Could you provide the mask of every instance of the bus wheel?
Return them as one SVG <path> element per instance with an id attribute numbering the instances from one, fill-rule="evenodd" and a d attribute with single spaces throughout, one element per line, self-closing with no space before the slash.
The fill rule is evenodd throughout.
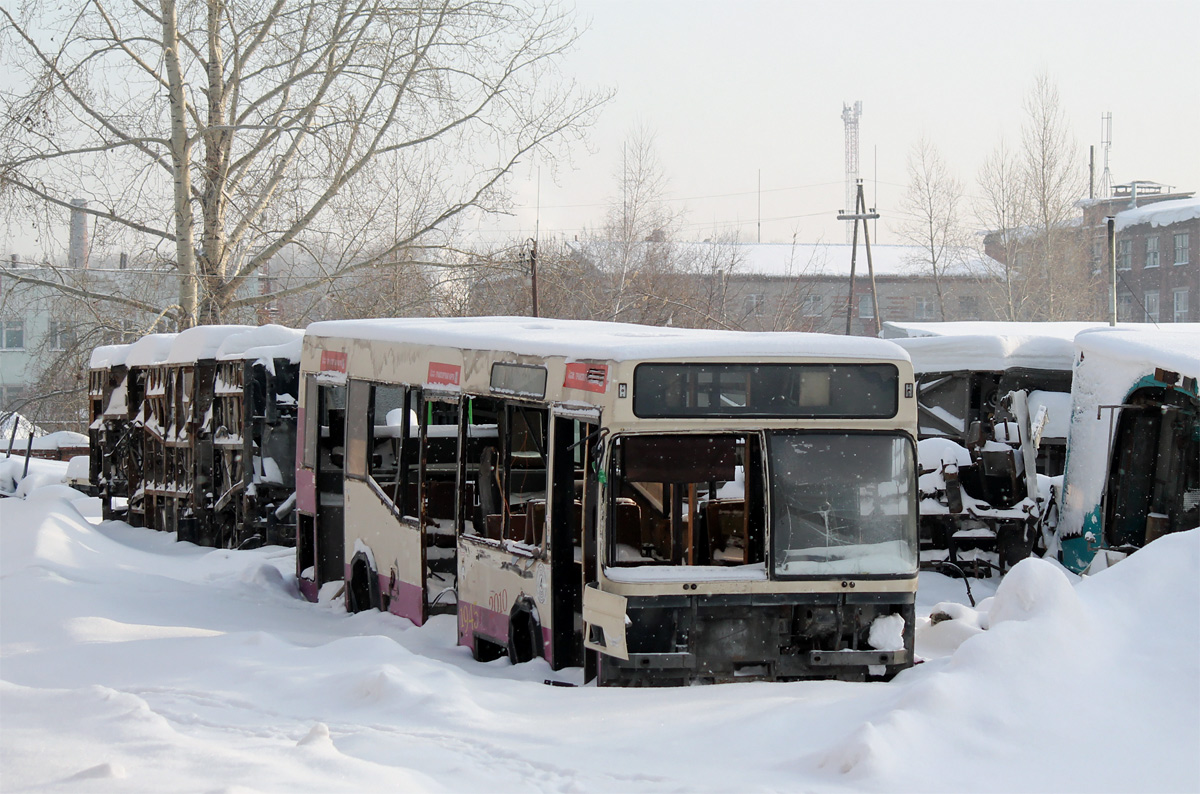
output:
<path id="1" fill-rule="evenodd" d="M 509 635 L 507 649 L 508 656 L 512 664 L 519 664 L 527 662 L 541 655 L 541 632 L 536 619 L 529 607 L 518 604 L 511 616 L 509 626 Z"/>
<path id="2" fill-rule="evenodd" d="M 472 656 L 475 661 L 484 663 L 494 661 L 504 655 L 505 650 L 501 645 L 492 642 L 476 635 L 472 647 Z"/>
<path id="3" fill-rule="evenodd" d="M 356 613 L 376 608 L 372 581 L 374 577 L 369 565 L 364 557 L 358 557 L 353 563 L 351 580 L 346 590 L 347 596 L 347 610 L 352 613 Z"/>

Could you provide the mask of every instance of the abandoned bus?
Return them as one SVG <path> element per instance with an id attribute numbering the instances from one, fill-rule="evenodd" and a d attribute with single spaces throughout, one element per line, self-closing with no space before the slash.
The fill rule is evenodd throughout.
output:
<path id="1" fill-rule="evenodd" d="M 274 325 L 261 326 L 201 326 L 175 334 L 150 334 L 130 344 L 98 347 L 92 354 L 89 377 L 91 483 L 101 497 L 104 518 L 122 518 L 133 525 L 177 532 L 180 540 L 227 548 L 262 543 L 292 543 L 296 530 L 287 520 L 294 476 L 296 384 L 301 331 Z"/>
<path id="2" fill-rule="evenodd" d="M 916 380 L 918 421 L 919 507 L 923 566 L 936 570 L 966 566 L 980 575 L 989 576 L 993 566 L 1002 572 L 1033 552 L 1042 552 L 1050 543 L 1054 519 L 1055 489 L 1064 467 L 1076 333 L 1102 324 L 1078 322 L 885 322 L 881 334 L 909 352 Z"/>
<path id="3" fill-rule="evenodd" d="M 1076 359 L 1073 387 L 1073 414 L 1069 431 L 1066 469 L 1057 533 L 1063 565 L 1077 572 L 1104 566 L 1166 533 L 1200 526 L 1200 394 L 1196 385 L 1200 374 L 1200 355 L 1197 351 L 1200 324 L 1167 326 L 1162 330 L 1104 329 L 1084 332 L 1075 337 Z"/>
<path id="4" fill-rule="evenodd" d="M 916 405 L 908 355 L 887 341 L 806 334 L 711 332 L 604 323 L 511 318 L 325 321 L 308 327 L 303 344 L 297 487 L 298 575 L 307 598 L 344 587 L 348 610 L 380 608 L 422 623 L 432 614 L 457 612 L 458 640 L 482 660 L 505 654 L 515 663 L 542 655 L 554 669 L 582 665 L 605 685 L 654 685 L 735 679 L 868 678 L 889 676 L 912 663 L 917 554 L 915 443 Z"/>

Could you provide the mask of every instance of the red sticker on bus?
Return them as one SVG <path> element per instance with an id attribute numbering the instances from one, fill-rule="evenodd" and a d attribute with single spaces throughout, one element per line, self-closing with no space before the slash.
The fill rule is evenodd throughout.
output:
<path id="1" fill-rule="evenodd" d="M 427 382 L 431 384 L 458 386 L 460 383 L 461 366 L 434 362 L 430 362 L 428 370 Z"/>
<path id="2" fill-rule="evenodd" d="M 564 387 L 600 393 L 606 392 L 608 369 L 606 365 L 598 365 L 583 363 L 567 363 Z"/>
<path id="3" fill-rule="evenodd" d="M 336 372 L 345 374 L 347 370 L 347 354 L 343 352 L 322 350 L 321 360 L 321 364 L 320 368 L 322 372 Z"/>

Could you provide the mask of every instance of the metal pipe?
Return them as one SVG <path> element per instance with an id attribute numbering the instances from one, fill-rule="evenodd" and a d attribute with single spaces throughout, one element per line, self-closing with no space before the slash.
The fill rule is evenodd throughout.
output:
<path id="1" fill-rule="evenodd" d="M 1109 256 L 1110 282 L 1110 326 L 1115 326 L 1117 322 L 1117 284 L 1116 249 L 1115 216 L 1107 216 L 1107 236 Z"/>

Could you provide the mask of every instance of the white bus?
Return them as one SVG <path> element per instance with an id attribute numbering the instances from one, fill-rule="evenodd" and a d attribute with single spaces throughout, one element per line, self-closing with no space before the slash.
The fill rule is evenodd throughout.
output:
<path id="1" fill-rule="evenodd" d="M 666 684 L 724 680 L 887 677 L 912 663 L 917 556 L 914 376 L 906 353 L 888 341 L 807 334 L 716 332 L 521 318 L 324 321 L 308 327 L 303 344 L 297 487 L 298 570 L 303 592 L 314 600 L 322 587 L 344 587 L 348 609 L 383 608 L 420 624 L 434 613 L 457 612 L 458 640 L 483 661 L 506 653 L 514 664 L 541 655 L 556 669 L 583 664 L 603 684 Z"/>
<path id="2" fill-rule="evenodd" d="M 1076 573 L 1101 568 L 1167 533 L 1190 529 L 1200 524 L 1200 324 L 1165 324 L 1160 328 L 1147 324 L 1139 327 L 1103 328 L 1080 333 L 1075 339 L 1076 358 L 1071 421 L 1057 535 L 1061 562 Z"/>

